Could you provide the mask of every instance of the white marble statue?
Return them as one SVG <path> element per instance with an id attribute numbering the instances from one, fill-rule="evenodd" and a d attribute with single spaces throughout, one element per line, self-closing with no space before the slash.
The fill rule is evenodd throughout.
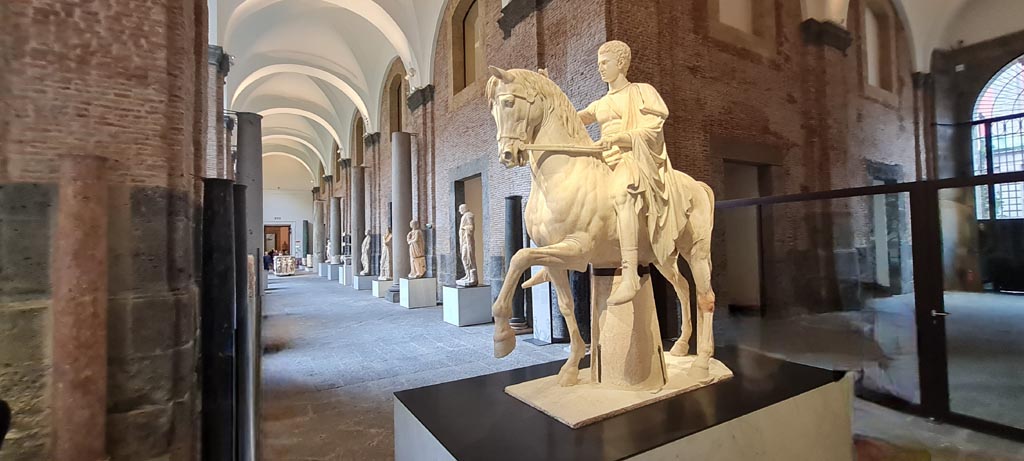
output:
<path id="1" fill-rule="evenodd" d="M 525 210 L 526 230 L 539 247 L 519 250 L 514 256 L 493 308 L 495 355 L 502 358 L 516 347 L 515 334 L 509 325 L 516 282 L 533 265 L 546 267 L 525 283 L 526 287 L 549 281 L 553 283 L 570 332 L 572 353 L 558 374 L 559 385 L 566 386 L 578 383 L 578 363 L 586 351 L 575 317 L 566 269 L 585 271 L 590 263 L 599 268 L 622 267 L 621 282 L 608 298 L 608 306 L 630 302 L 637 290 L 639 265 L 653 264 L 673 285 L 682 304 L 682 337 L 671 347 L 672 356 L 689 355 L 689 288 L 676 264 L 680 255 L 688 262 L 694 276 L 699 310 L 697 355 L 688 375 L 706 378 L 713 350 L 712 319 L 716 297 L 712 291 L 710 250 L 715 196 L 709 186 L 673 169 L 666 152 L 662 127 L 669 114 L 665 102 L 651 85 L 627 81 L 631 55 L 627 44 L 613 40 L 599 47 L 597 65 L 608 93 L 579 113 L 555 83 L 542 74 L 520 69 L 504 70 L 493 68 L 485 91 L 497 126 L 500 161 L 508 167 L 528 167 L 532 170 L 531 198 Z M 602 136 L 596 143 L 589 138 L 584 124 L 599 122 Z"/>
<path id="2" fill-rule="evenodd" d="M 461 204 L 458 209 L 459 212 L 462 216 L 459 231 L 459 242 L 460 246 L 461 260 L 465 273 L 464 277 L 456 281 L 456 286 L 467 287 L 473 287 L 478 284 L 477 269 L 475 261 L 475 248 L 474 233 L 475 227 L 473 214 L 465 204 Z"/>
<path id="3" fill-rule="evenodd" d="M 327 262 L 331 264 L 335 264 L 333 253 L 333 244 L 331 239 L 327 239 L 326 250 L 326 258 Z"/>
<path id="4" fill-rule="evenodd" d="M 391 274 L 392 270 L 391 263 L 391 256 L 392 232 L 389 226 L 383 238 L 383 243 L 381 249 L 381 255 L 378 280 L 384 281 L 391 280 Z"/>
<path id="5" fill-rule="evenodd" d="M 361 247 L 361 263 L 363 267 L 360 273 L 361 276 L 369 275 L 370 271 L 370 255 L 371 239 L 369 229 L 365 230 L 365 236 L 362 242 Z"/>
<path id="6" fill-rule="evenodd" d="M 426 274 L 425 251 L 425 244 L 422 230 L 420 230 L 418 221 L 414 220 L 410 222 L 411 231 L 407 235 L 407 242 L 409 246 L 410 270 L 408 277 L 410 279 L 416 279 L 421 278 Z"/>

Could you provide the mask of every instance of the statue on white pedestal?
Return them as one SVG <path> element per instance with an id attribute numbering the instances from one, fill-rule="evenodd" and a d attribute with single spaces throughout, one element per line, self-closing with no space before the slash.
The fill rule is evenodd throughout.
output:
<path id="1" fill-rule="evenodd" d="M 462 216 L 459 231 L 459 242 L 460 246 L 461 260 L 465 273 L 464 277 L 456 281 L 456 286 L 471 287 L 478 285 L 477 271 L 474 248 L 475 243 L 474 238 L 474 232 L 475 226 L 473 213 L 469 211 L 467 205 L 461 204 L 458 209 L 459 212 Z"/>
<path id="2" fill-rule="evenodd" d="M 414 220 L 410 222 L 411 231 L 407 234 L 407 242 L 409 246 L 410 268 L 409 279 L 416 279 L 421 278 L 426 274 L 425 251 L 425 245 L 423 233 L 419 228 L 419 222 Z"/>
<path id="3" fill-rule="evenodd" d="M 515 348 L 515 334 L 508 324 L 516 284 L 526 269 L 538 264 L 546 267 L 525 283 L 526 287 L 549 281 L 553 283 L 571 336 L 571 352 L 557 379 L 562 386 L 577 384 L 579 361 L 586 351 L 573 314 L 572 299 L 566 269 L 585 271 L 590 263 L 597 268 L 622 267 L 622 281 L 609 297 L 608 305 L 630 302 L 637 290 L 639 265 L 653 264 L 673 285 L 682 304 L 682 335 L 670 352 L 680 357 L 689 354 L 689 288 L 676 263 L 681 255 L 689 264 L 696 284 L 698 307 L 698 354 L 689 372 L 691 376 L 706 378 L 713 350 L 712 324 L 715 296 L 712 290 L 710 249 L 715 196 L 709 186 L 673 169 L 665 148 L 662 127 L 668 115 L 667 105 L 651 85 L 629 82 L 626 77 L 632 55 L 627 45 L 614 40 L 601 46 L 598 53 L 598 67 L 609 93 L 578 113 L 564 93 L 548 77 L 525 69 L 504 70 L 493 68 L 485 90 L 497 126 L 500 161 L 508 167 L 526 166 L 532 170 L 532 191 L 544 194 L 531 196 L 525 211 L 526 228 L 538 247 L 519 250 L 514 257 L 493 308 L 495 323 L 495 355 L 502 358 Z M 601 139 L 595 143 L 589 138 L 584 124 L 596 121 L 601 124 Z"/>
<path id="4" fill-rule="evenodd" d="M 333 248 L 333 242 L 328 237 L 326 247 L 327 263 L 332 264 L 337 263 L 334 261 Z"/>
<path id="5" fill-rule="evenodd" d="M 390 226 L 386 231 L 386 232 L 383 238 L 383 242 L 381 250 L 381 255 L 378 280 L 384 281 L 391 280 L 391 274 L 392 270 L 391 263 L 391 246 L 393 237 Z"/>
<path id="6" fill-rule="evenodd" d="M 369 229 L 365 230 L 365 236 L 362 242 L 361 249 L 361 263 L 363 267 L 360 273 L 361 276 L 369 275 L 370 271 L 370 253 L 371 239 Z"/>

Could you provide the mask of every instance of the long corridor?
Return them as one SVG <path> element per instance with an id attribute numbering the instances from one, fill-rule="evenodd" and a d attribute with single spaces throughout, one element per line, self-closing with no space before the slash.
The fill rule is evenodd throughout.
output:
<path id="1" fill-rule="evenodd" d="M 441 306 L 411 310 L 317 276 L 297 274 L 289 277 L 271 277 L 264 309 L 263 338 L 264 343 L 262 405 L 263 460 L 376 460 L 393 458 L 393 392 L 566 358 L 566 345 L 536 346 L 522 341 L 530 336 L 520 336 L 516 351 L 502 360 L 492 356 L 492 324 L 460 328 L 443 322 Z"/>

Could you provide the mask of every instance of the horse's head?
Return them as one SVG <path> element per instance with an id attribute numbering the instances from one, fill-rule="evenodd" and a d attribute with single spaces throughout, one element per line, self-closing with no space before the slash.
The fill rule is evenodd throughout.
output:
<path id="1" fill-rule="evenodd" d="M 541 123 L 542 113 L 540 104 L 535 104 L 538 99 L 538 91 L 526 82 L 527 78 L 519 78 L 512 72 L 491 66 L 490 71 L 492 75 L 487 84 L 487 96 L 492 114 L 497 126 L 497 138 L 501 163 L 509 168 L 527 165 L 527 157 L 523 146 L 533 143 L 536 130 Z"/>

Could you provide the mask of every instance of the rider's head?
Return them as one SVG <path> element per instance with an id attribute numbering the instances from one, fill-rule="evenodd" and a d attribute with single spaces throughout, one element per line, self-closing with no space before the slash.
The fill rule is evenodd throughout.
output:
<path id="1" fill-rule="evenodd" d="M 599 69 L 603 78 L 607 83 L 615 80 L 619 74 L 627 75 L 631 61 L 631 51 L 628 45 L 622 41 L 615 40 L 604 43 L 599 49 L 598 53 Z"/>

